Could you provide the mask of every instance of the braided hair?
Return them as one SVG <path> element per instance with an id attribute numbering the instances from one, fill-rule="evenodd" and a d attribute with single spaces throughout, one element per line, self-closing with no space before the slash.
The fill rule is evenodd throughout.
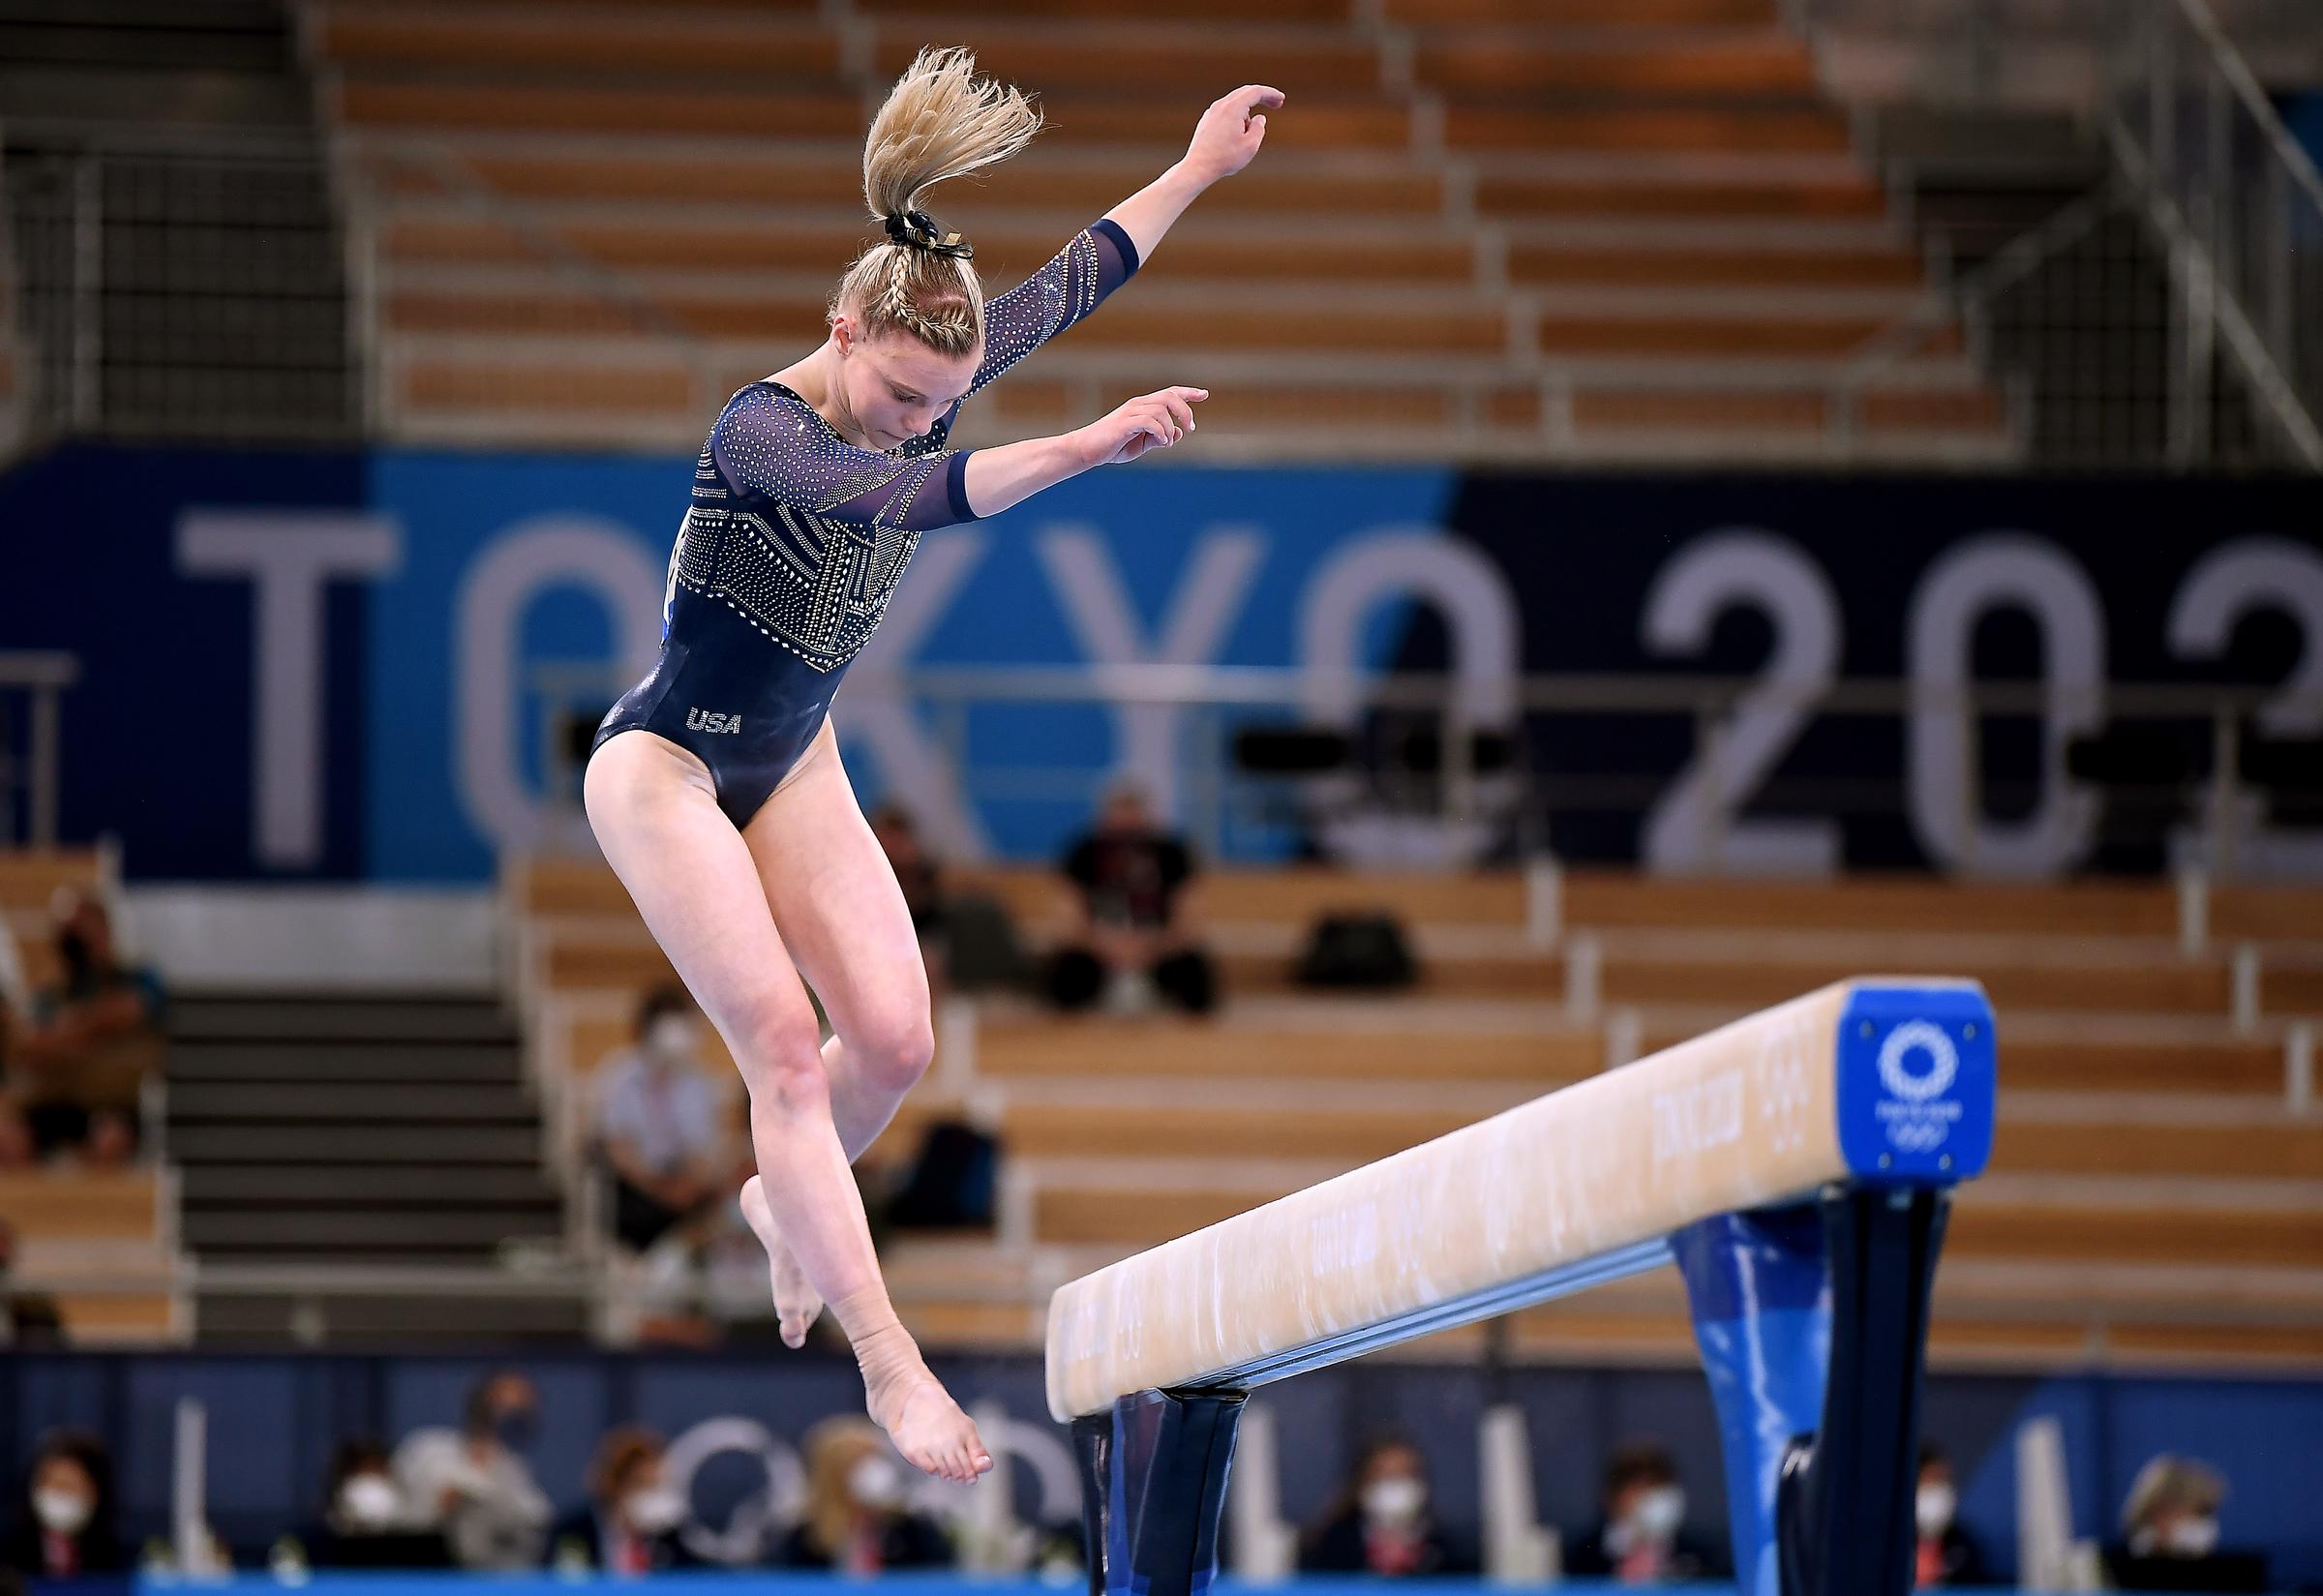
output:
<path id="1" fill-rule="evenodd" d="M 978 350 L 983 338 L 983 293 L 966 243 L 955 233 L 943 233 L 921 209 L 926 192 L 936 184 L 1010 158 L 1023 149 L 1041 126 L 1041 115 L 1020 91 L 975 76 L 975 56 L 966 46 L 921 50 L 897 81 L 872 122 L 863 157 L 864 194 L 871 214 L 888 230 L 888 240 L 865 249 L 843 278 L 831 300 L 830 313 L 848 311 L 858 316 L 866 338 L 891 331 L 910 336 L 943 355 L 960 357 Z"/>

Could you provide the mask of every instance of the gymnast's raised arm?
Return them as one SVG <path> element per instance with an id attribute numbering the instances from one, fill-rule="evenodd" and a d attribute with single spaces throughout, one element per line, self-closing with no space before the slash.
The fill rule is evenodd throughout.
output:
<path id="1" fill-rule="evenodd" d="M 970 392 L 980 389 L 1048 340 L 1088 316 L 1150 258 L 1165 233 L 1197 196 L 1218 180 L 1243 170 L 1263 143 L 1267 123 L 1265 110 L 1283 104 L 1282 91 L 1263 85 L 1245 85 L 1212 104 L 1202 115 L 1185 157 L 1076 236 L 1026 281 L 990 301 L 985 308 L 986 348 Z"/>
<path id="2" fill-rule="evenodd" d="M 1215 102 L 1202 115 L 1185 157 L 1149 185 L 1112 208 L 1104 218 L 1126 232 L 1140 261 L 1149 259 L 1164 234 L 1197 196 L 1218 180 L 1240 172 L 1259 151 L 1268 126 L 1265 110 L 1284 104 L 1282 91 L 1264 85 L 1245 85 Z"/>

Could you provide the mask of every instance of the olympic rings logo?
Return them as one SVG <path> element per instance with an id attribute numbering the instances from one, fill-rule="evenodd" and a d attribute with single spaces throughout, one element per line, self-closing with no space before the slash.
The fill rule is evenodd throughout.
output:
<path id="1" fill-rule="evenodd" d="M 1957 1079 L 1959 1061 L 1955 1044 L 1942 1029 L 1926 1020 L 1910 1020 L 1893 1028 L 1884 1040 L 1877 1058 L 1877 1068 L 1884 1087 L 1890 1096 L 1913 1103 L 1924 1103 L 1941 1096 Z M 1929 1056 L 1930 1064 L 1924 1073 L 1916 1073 L 1906 1067 L 1907 1057 L 1916 1050 Z"/>

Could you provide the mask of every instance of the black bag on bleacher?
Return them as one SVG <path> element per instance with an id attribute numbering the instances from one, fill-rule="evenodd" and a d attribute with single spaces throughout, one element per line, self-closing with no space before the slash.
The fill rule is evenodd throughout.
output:
<path id="1" fill-rule="evenodd" d="M 1335 913 L 1326 916 L 1315 924 L 1294 972 L 1301 985 L 1334 988 L 1382 990 L 1408 986 L 1417 979 L 1417 967 L 1402 927 L 1394 918 L 1384 913 Z"/>

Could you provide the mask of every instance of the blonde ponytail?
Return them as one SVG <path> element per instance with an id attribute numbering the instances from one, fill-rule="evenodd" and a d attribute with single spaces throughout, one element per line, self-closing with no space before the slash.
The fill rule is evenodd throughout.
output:
<path id="1" fill-rule="evenodd" d="M 863 155 L 864 196 L 872 216 L 888 227 L 891 241 L 871 246 L 850 268 L 832 298 L 831 311 L 849 310 L 860 318 L 865 337 L 899 331 L 947 355 L 963 356 L 979 348 L 983 336 L 983 299 L 980 279 L 957 234 L 939 234 L 921 214 L 925 193 L 936 184 L 1008 159 L 1023 149 L 1041 126 L 1041 115 L 1020 91 L 975 77 L 975 55 L 965 47 L 921 50 L 898 80 L 873 120 Z"/>

